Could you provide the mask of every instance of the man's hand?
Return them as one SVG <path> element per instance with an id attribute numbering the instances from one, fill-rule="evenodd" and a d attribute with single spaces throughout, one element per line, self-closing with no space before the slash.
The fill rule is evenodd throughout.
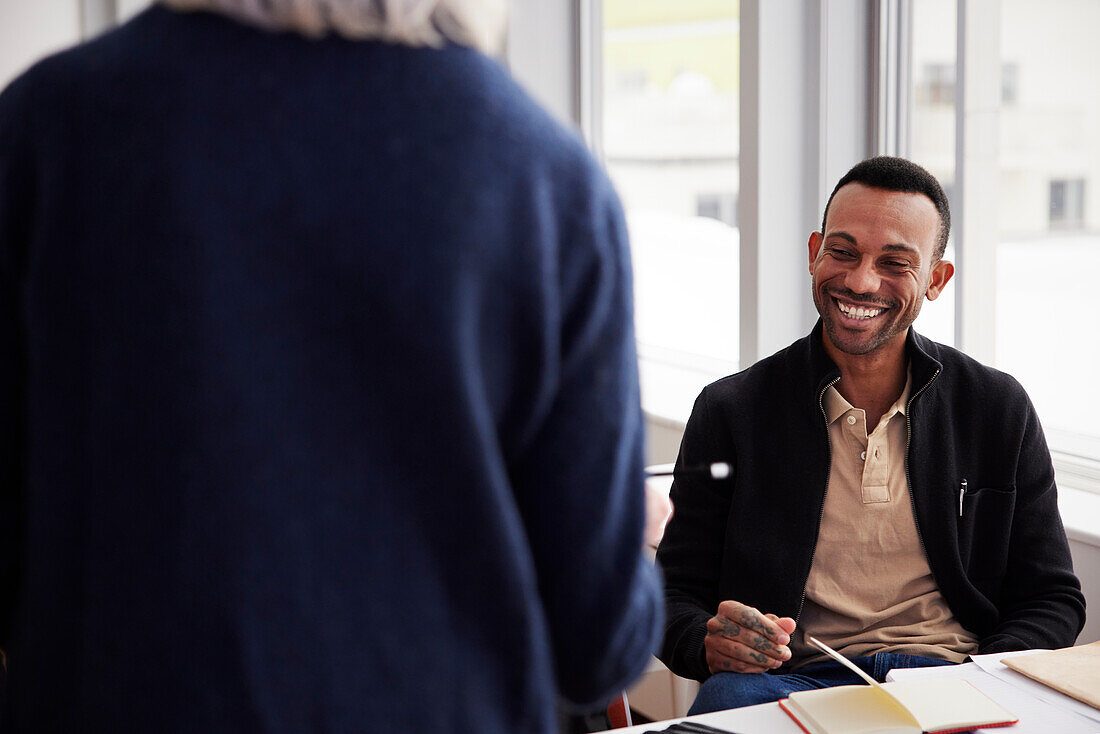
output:
<path id="1" fill-rule="evenodd" d="M 669 499 L 667 491 L 662 491 L 654 487 L 647 480 L 645 484 L 646 506 L 646 521 L 644 535 L 645 545 L 650 548 L 656 548 L 662 539 L 665 527 L 672 514 L 672 505 Z"/>
<path id="2" fill-rule="evenodd" d="M 727 672 L 750 673 L 761 673 L 778 667 L 792 655 L 787 647 L 796 624 L 790 617 L 780 618 L 773 614 L 763 614 L 754 608 L 735 601 L 724 601 L 719 606 L 717 615 L 707 621 L 707 635 L 705 639 L 706 660 L 711 673 Z"/>

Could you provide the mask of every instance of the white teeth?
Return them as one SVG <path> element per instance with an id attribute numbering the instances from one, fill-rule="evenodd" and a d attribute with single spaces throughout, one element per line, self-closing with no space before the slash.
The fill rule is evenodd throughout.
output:
<path id="1" fill-rule="evenodd" d="M 838 306 L 843 313 L 851 318 L 860 319 L 868 319 L 876 317 L 881 313 L 883 309 L 878 309 L 859 307 L 851 307 L 837 300 Z"/>

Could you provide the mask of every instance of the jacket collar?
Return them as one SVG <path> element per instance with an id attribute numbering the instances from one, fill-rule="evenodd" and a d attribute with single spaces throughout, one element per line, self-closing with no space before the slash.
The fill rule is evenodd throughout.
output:
<path id="1" fill-rule="evenodd" d="M 943 365 L 939 359 L 940 345 L 920 335 L 910 326 L 906 341 L 906 352 L 909 359 L 914 398 L 942 371 Z M 823 342 L 823 324 L 820 317 L 811 332 L 803 341 L 807 343 L 809 363 L 816 387 L 814 397 L 816 402 L 828 386 L 840 378 L 840 370 L 826 352 Z"/>

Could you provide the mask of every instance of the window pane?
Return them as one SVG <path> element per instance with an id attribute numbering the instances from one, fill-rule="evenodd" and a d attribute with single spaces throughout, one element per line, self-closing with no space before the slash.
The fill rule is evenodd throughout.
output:
<path id="1" fill-rule="evenodd" d="M 1095 30 L 1100 27 L 1100 4 L 1092 0 L 1003 0 L 1001 14 L 1002 96 L 999 149 L 999 243 L 996 255 L 996 365 L 1017 377 L 1029 391 L 1053 445 L 1065 451 L 1100 458 L 1100 390 L 1095 367 L 1100 361 L 1100 339 L 1096 338 L 1094 279 L 1100 268 L 1100 103 L 1100 89 L 1095 70 L 1100 67 L 1100 48 L 1095 41 Z"/>
<path id="2" fill-rule="evenodd" d="M 911 67 L 913 100 L 910 148 L 912 157 L 937 177 L 947 192 L 951 206 L 954 211 L 955 145 L 956 108 L 955 103 L 956 65 L 956 0 L 923 0 L 913 6 L 913 38 Z M 925 304 L 915 326 L 920 333 L 936 341 L 950 345 L 955 345 L 955 282 L 953 278 L 937 301 Z M 954 237 L 953 233 L 944 256 L 949 262 L 955 259 Z"/>
<path id="3" fill-rule="evenodd" d="M 634 258 L 637 330 L 641 351 L 647 358 L 699 365 L 700 359 L 716 373 L 734 370 L 738 355 L 738 109 L 739 3 L 735 0 L 603 0 L 603 148 L 606 164 L 626 207 Z"/>

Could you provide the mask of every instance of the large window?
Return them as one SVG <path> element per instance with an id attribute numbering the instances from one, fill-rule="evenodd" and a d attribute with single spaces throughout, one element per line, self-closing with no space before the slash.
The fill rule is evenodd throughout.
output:
<path id="1" fill-rule="evenodd" d="M 972 294 L 960 303 L 961 347 L 1017 377 L 1026 388 L 1036 406 L 1061 467 L 1095 467 L 1100 459 L 1100 383 L 1095 374 L 1100 355 L 1092 280 L 1100 268 L 1100 93 L 1094 70 L 1100 67 L 1100 47 L 1095 42 L 1095 29 L 1100 27 L 1100 3 L 1090 0 L 1001 0 L 995 22 L 962 23 L 961 39 L 955 31 L 955 0 L 924 0 L 914 4 L 913 35 L 911 153 L 950 185 L 954 206 L 967 206 L 961 215 L 969 220 L 958 253 L 971 270 L 960 268 L 961 287 Z M 991 64 L 976 57 L 968 70 L 956 63 L 956 46 L 964 51 L 978 47 L 998 56 Z M 955 180 L 973 188 L 968 191 L 955 190 Z M 988 274 L 984 280 L 974 272 L 975 264 Z M 960 146 L 956 134 L 971 130 Z"/>
<path id="2" fill-rule="evenodd" d="M 735 0 L 602 0 L 602 80 L 600 149 L 626 209 L 635 270 L 636 314 L 639 348 L 643 358 L 643 388 L 652 383 L 646 373 L 665 368 L 698 370 L 699 379 L 678 402 L 690 401 L 701 385 L 718 375 L 736 371 L 738 356 L 738 201 L 739 3 Z"/>

